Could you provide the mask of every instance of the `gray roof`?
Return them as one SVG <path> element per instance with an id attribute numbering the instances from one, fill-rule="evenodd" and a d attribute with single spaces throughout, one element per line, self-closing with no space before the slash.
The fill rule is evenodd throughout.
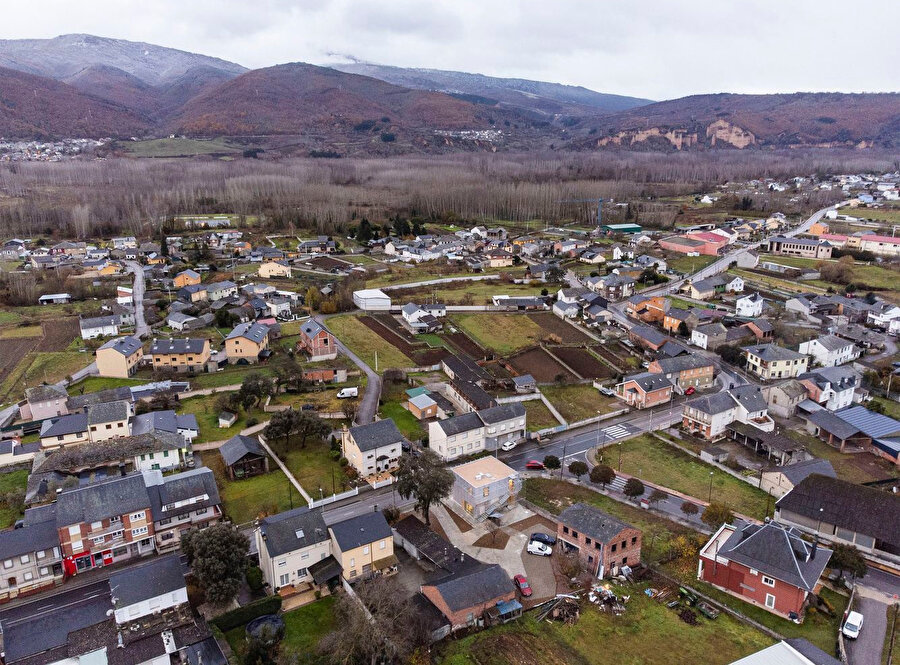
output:
<path id="1" fill-rule="evenodd" d="M 833 435 L 842 441 L 862 432 L 858 427 L 848 422 L 838 415 L 827 410 L 824 409 L 814 412 L 807 416 L 808 420 L 826 432 Z"/>
<path id="2" fill-rule="evenodd" d="M 127 357 L 133 354 L 137 351 L 142 348 L 142 343 L 139 338 L 131 336 L 127 336 L 110 340 L 103 344 L 98 350 L 108 349 L 112 349 Z"/>
<path id="3" fill-rule="evenodd" d="M 364 452 L 391 445 L 395 443 L 401 443 L 405 441 L 405 437 L 400 432 L 392 419 L 388 418 L 375 422 L 350 428 L 349 432 L 360 451 Z"/>
<path id="4" fill-rule="evenodd" d="M 715 322 L 706 324 L 696 327 L 694 331 L 713 337 L 726 334 L 727 329 L 725 327 L 721 322 Z"/>
<path id="5" fill-rule="evenodd" d="M 668 340 L 668 336 L 652 327 L 641 325 L 632 327 L 628 333 L 655 346 L 660 346 Z"/>
<path id="6" fill-rule="evenodd" d="M 708 415 L 714 415 L 725 412 L 735 407 L 735 403 L 731 396 L 726 392 L 721 392 L 703 396 L 686 403 L 686 406 L 696 409 Z"/>
<path id="7" fill-rule="evenodd" d="M 58 527 L 64 527 L 69 525 L 99 521 L 110 517 L 143 510 L 150 507 L 150 501 L 143 477 L 140 473 L 111 478 L 88 486 L 66 490 L 58 495 L 56 520 Z"/>
<path id="8" fill-rule="evenodd" d="M 478 413 L 474 412 L 469 412 L 436 422 L 447 436 L 451 436 L 483 427 L 484 425 Z"/>
<path id="9" fill-rule="evenodd" d="M 54 385 L 41 385 L 35 387 L 29 388 L 25 390 L 25 394 L 26 398 L 29 403 L 36 403 L 68 398 L 68 394 L 64 389 Z"/>
<path id="10" fill-rule="evenodd" d="M 234 436 L 219 447 L 219 451 L 226 465 L 230 466 L 240 460 L 247 455 L 266 456 L 266 452 L 259 443 L 256 438 L 238 434 Z"/>
<path id="11" fill-rule="evenodd" d="M 62 436 L 87 431 L 88 427 L 88 418 L 86 413 L 75 413 L 44 421 L 41 428 L 40 434 L 41 438 L 56 436 Z"/>
<path id="12" fill-rule="evenodd" d="M 748 385 L 738 386 L 729 390 L 729 394 L 742 406 L 749 412 L 767 411 L 767 402 L 761 391 L 760 387 L 752 384 L 746 384 Z"/>
<path id="13" fill-rule="evenodd" d="M 87 407 L 87 425 L 101 424 L 120 421 L 128 419 L 130 405 L 128 401 L 119 401 L 95 404 Z"/>
<path id="14" fill-rule="evenodd" d="M 81 331 L 97 328 L 117 325 L 118 321 L 116 316 L 112 315 L 104 316 L 84 318 L 80 319 L 79 323 Z"/>
<path id="15" fill-rule="evenodd" d="M 367 512 L 363 514 L 331 525 L 330 529 L 340 549 L 345 552 L 381 539 L 392 538 L 392 531 L 382 512 Z"/>
<path id="16" fill-rule="evenodd" d="M 309 319 L 301 326 L 301 330 L 306 337 L 312 338 L 323 331 L 328 332 L 326 328 L 317 321 L 313 319 Z"/>
<path id="17" fill-rule="evenodd" d="M 195 415 L 191 413 L 180 415 L 171 410 L 155 411 L 135 416 L 132 420 L 131 427 L 132 436 L 152 432 L 163 432 L 173 434 L 178 433 L 180 429 L 199 431 L 199 427 Z"/>
<path id="18" fill-rule="evenodd" d="M 703 356 L 693 354 L 688 355 L 681 355 L 673 357 L 666 357 L 660 358 L 655 361 L 659 366 L 662 372 L 666 374 L 670 373 L 679 372 L 708 367 L 713 365 L 712 361 Z"/>
<path id="19" fill-rule="evenodd" d="M 570 506 L 560 513 L 557 521 L 601 543 L 606 543 L 617 536 L 623 529 L 635 528 L 595 507 L 582 503 L 577 503 Z"/>
<path id="20" fill-rule="evenodd" d="M 823 547 L 813 550 L 813 545 L 800 538 L 800 534 L 791 527 L 785 527 L 774 522 L 768 522 L 762 525 L 740 522 L 736 523 L 736 529 L 719 550 L 720 555 L 811 593 L 813 592 L 832 554 L 831 550 Z"/>
<path id="21" fill-rule="evenodd" d="M 44 513 L 40 515 L 41 519 L 34 523 L 28 523 L 22 528 L 0 531 L 0 560 L 2 560 L 59 546 L 59 538 L 55 518 L 55 512 L 52 511 L 48 514 Z M 35 509 L 28 509 L 26 513 L 26 522 L 30 522 L 29 513 Z"/>
<path id="22" fill-rule="evenodd" d="M 817 458 L 810 459 L 774 468 L 774 470 L 785 476 L 793 485 L 797 485 L 808 476 L 814 473 L 830 477 L 836 477 L 836 474 L 831 464 L 828 460 Z"/>
<path id="23" fill-rule="evenodd" d="M 115 607 L 119 609 L 185 588 L 185 580 L 184 569 L 177 554 L 169 554 L 139 565 L 134 565 L 113 573 L 109 578 L 109 583 L 113 596 Z"/>
<path id="24" fill-rule="evenodd" d="M 535 380 L 531 374 L 526 374 L 521 376 L 513 377 L 512 381 L 514 385 L 519 386 L 529 386 L 535 384 Z"/>
<path id="25" fill-rule="evenodd" d="M 316 510 L 305 507 L 301 507 L 261 519 L 259 523 L 259 530 L 269 555 L 273 557 L 302 549 L 329 540 L 328 531 L 321 510 Z"/>
<path id="26" fill-rule="evenodd" d="M 499 564 L 486 564 L 456 573 L 433 585 L 453 613 L 470 608 L 478 607 L 497 598 L 505 595 L 514 590 L 513 583 L 507 574 Z"/>
<path id="27" fill-rule="evenodd" d="M 859 405 L 846 408 L 836 412 L 837 416 L 854 426 L 871 438 L 878 438 L 896 436 L 900 435 L 900 421 L 885 415 L 871 411 L 864 407 Z"/>
<path id="28" fill-rule="evenodd" d="M 242 337 L 250 340 L 258 344 L 264 340 L 268 333 L 269 328 L 263 324 L 255 323 L 242 323 L 236 326 L 229 334 L 226 339 L 232 339 Z"/>
<path id="29" fill-rule="evenodd" d="M 633 381 L 639 385 L 644 392 L 651 392 L 663 388 L 672 386 L 672 382 L 663 374 L 646 372 L 636 374 L 624 377 L 622 381 L 624 383 Z"/>
<path id="30" fill-rule="evenodd" d="M 108 466 L 117 461 L 123 461 L 145 454 L 179 449 L 185 446 L 183 438 L 177 434 L 160 431 L 151 431 L 146 433 L 71 446 L 67 446 L 46 455 L 42 462 L 35 459 L 33 474 L 48 473 L 53 471 L 72 472 L 84 469 L 95 469 Z"/>
<path id="31" fill-rule="evenodd" d="M 150 354 L 184 354 L 189 353 L 198 354 L 202 352 L 207 341 L 203 339 L 179 338 L 173 339 L 164 339 L 154 340 L 150 348 Z"/>
<path id="32" fill-rule="evenodd" d="M 68 398 L 67 404 L 70 412 L 78 411 L 92 405 L 118 401 L 134 401 L 133 394 L 130 387 L 125 386 L 121 386 L 116 388 L 112 388 L 80 395 L 74 395 Z"/>
<path id="33" fill-rule="evenodd" d="M 183 324 L 192 321 L 196 320 L 197 317 L 192 316 L 181 312 L 173 312 L 166 317 L 166 319 L 169 323 L 174 322 L 179 324 Z"/>
<path id="34" fill-rule="evenodd" d="M 779 361 L 792 360 L 806 358 L 806 355 L 774 344 L 765 344 L 761 345 L 754 345 L 742 348 L 742 350 L 749 352 L 763 360 L 768 361 Z"/>
<path id="35" fill-rule="evenodd" d="M 791 638 L 784 641 L 814 665 L 841 665 L 841 661 L 835 658 L 803 638 Z"/>
<path id="36" fill-rule="evenodd" d="M 857 386 L 858 375 L 851 367 L 830 367 L 818 368 L 802 374 L 797 377 L 801 380 L 807 379 L 819 386 L 824 387 L 827 383 L 834 389 L 839 390 Z"/>
<path id="37" fill-rule="evenodd" d="M 150 499 L 153 516 L 155 521 L 218 505 L 221 501 L 213 471 L 205 466 L 187 471 L 165 476 L 158 471 L 145 473 L 145 482 Z M 191 499 L 197 499 L 204 495 L 208 498 L 173 508 L 173 504 Z"/>
<path id="38" fill-rule="evenodd" d="M 854 342 L 832 335 L 825 335 L 814 340 L 822 346 L 828 351 L 834 351 L 845 348 L 852 345 Z"/>
<path id="39" fill-rule="evenodd" d="M 841 528 L 873 537 L 895 548 L 900 548 L 900 495 L 818 474 L 811 474 L 804 479 L 787 494 L 776 502 L 776 507 L 799 515 Z"/>
<path id="40" fill-rule="evenodd" d="M 516 418 L 524 418 L 526 414 L 525 406 L 520 402 L 511 402 L 513 403 L 503 404 L 477 412 L 481 420 L 487 425 L 499 423 L 508 420 Z"/>

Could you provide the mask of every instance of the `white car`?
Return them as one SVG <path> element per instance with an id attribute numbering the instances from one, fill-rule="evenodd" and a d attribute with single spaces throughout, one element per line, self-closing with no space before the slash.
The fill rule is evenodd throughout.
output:
<path id="1" fill-rule="evenodd" d="M 504 442 L 501 446 L 501 450 L 506 451 L 510 451 L 514 449 L 517 444 L 515 441 L 506 441 L 508 442 Z"/>
<path id="2" fill-rule="evenodd" d="M 842 632 L 844 636 L 850 639 L 857 639 L 863 625 L 864 619 L 863 615 L 859 612 L 851 611 L 845 620 L 842 628 Z"/>
<path id="3" fill-rule="evenodd" d="M 552 556 L 552 548 L 546 544 L 532 539 L 528 544 L 527 551 L 530 554 L 541 556 Z"/>

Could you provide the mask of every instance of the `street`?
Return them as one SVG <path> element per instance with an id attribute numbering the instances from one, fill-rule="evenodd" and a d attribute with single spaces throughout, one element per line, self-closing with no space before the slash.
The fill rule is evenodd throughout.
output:
<path id="1" fill-rule="evenodd" d="M 845 640 L 850 665 L 881 665 L 885 636 L 887 629 L 887 612 L 889 605 L 900 602 L 900 577 L 871 567 L 866 576 L 858 581 L 856 610 L 864 616 L 864 625 L 857 640 Z"/>
<path id="2" fill-rule="evenodd" d="M 127 261 L 126 265 L 130 273 L 134 274 L 135 278 L 133 286 L 133 292 L 132 296 L 134 305 L 135 319 L 135 336 L 141 338 L 150 333 L 150 329 L 145 320 L 143 300 L 145 291 L 145 276 L 143 267 L 138 263 L 134 261 Z"/>
<path id="3" fill-rule="evenodd" d="M 343 343 L 340 339 L 334 336 L 339 350 L 351 360 L 367 377 L 367 384 L 362 398 L 359 403 L 355 419 L 355 424 L 367 424 L 374 421 L 381 393 L 382 383 L 380 375 L 364 362 Z M 320 315 L 313 318 L 327 329 L 327 324 Z"/>

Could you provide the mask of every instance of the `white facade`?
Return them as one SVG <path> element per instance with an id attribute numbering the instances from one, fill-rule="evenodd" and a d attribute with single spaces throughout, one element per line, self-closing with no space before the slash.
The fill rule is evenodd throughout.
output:
<path id="1" fill-rule="evenodd" d="M 94 339 L 100 337 L 111 337 L 118 336 L 119 330 L 118 325 L 114 323 L 104 324 L 81 329 L 81 335 L 83 340 Z"/>
<path id="2" fill-rule="evenodd" d="M 173 607 L 188 603 L 187 590 L 185 586 L 174 591 L 141 601 L 115 610 L 116 623 L 121 624 L 136 620 L 142 617 L 157 613 Z"/>
<path id="3" fill-rule="evenodd" d="M 846 343 L 837 348 L 831 348 L 821 343 L 819 339 L 815 339 L 799 344 L 799 351 L 812 356 L 815 364 L 816 363 L 824 367 L 833 367 L 841 365 L 851 361 L 858 357 L 855 346 L 852 341 L 842 340 Z M 829 337 L 829 339 L 838 339 L 833 337 Z"/>
<path id="4" fill-rule="evenodd" d="M 743 317 L 757 317 L 762 315 L 764 299 L 757 294 L 752 294 L 736 300 L 736 315 Z"/>
<path id="5" fill-rule="evenodd" d="M 448 436 L 441 427 L 439 422 L 429 422 L 429 447 L 435 451 L 445 462 L 463 456 L 480 452 L 485 449 L 485 430 L 484 426 L 477 427 Z"/>
<path id="6" fill-rule="evenodd" d="M 391 304 L 391 300 L 389 296 L 379 289 L 362 289 L 364 290 L 354 291 L 353 297 L 354 304 L 359 308 L 366 311 L 389 311 Z"/>

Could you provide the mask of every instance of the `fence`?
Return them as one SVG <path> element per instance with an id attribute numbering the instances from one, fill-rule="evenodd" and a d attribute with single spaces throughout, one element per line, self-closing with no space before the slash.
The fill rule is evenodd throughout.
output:
<path id="1" fill-rule="evenodd" d="M 318 500 L 308 499 L 308 505 L 310 509 L 330 504 L 348 498 L 356 496 L 359 494 L 359 486 L 351 490 L 325 497 Z"/>
<path id="2" fill-rule="evenodd" d="M 505 397 L 500 397 L 496 398 L 497 404 L 516 403 L 541 399 L 541 394 L 538 392 L 524 394 Z"/>

